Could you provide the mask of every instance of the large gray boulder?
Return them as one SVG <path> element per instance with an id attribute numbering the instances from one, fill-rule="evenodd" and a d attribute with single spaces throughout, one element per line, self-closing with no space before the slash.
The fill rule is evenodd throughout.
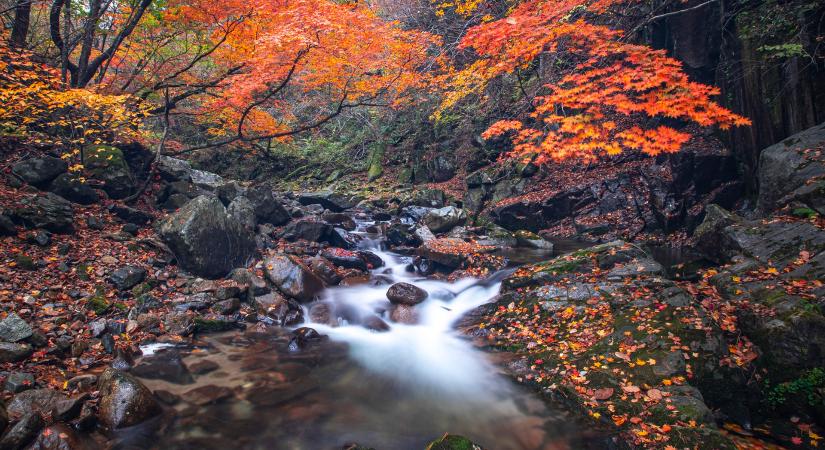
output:
<path id="1" fill-rule="evenodd" d="M 305 205 L 319 204 L 330 211 L 339 212 L 355 207 L 361 199 L 356 197 L 349 196 L 339 193 L 331 191 L 321 191 L 319 192 L 311 192 L 300 194 L 298 200 L 300 204 Z"/>
<path id="2" fill-rule="evenodd" d="M 100 377 L 98 386 L 100 391 L 99 412 L 99 420 L 110 429 L 118 429 L 136 425 L 154 417 L 161 412 L 161 408 L 149 389 L 136 378 L 130 374 L 109 368 Z"/>
<path id="3" fill-rule="evenodd" d="M 254 254 L 256 248 L 253 233 L 245 227 L 228 213 L 222 203 L 215 197 L 201 196 L 194 199 L 160 223 L 159 234 L 175 255 L 180 266 L 193 274 L 209 278 L 218 278 L 224 276 L 235 268 L 243 266 Z"/>
<path id="4" fill-rule="evenodd" d="M 60 175 L 68 171 L 68 165 L 64 160 L 49 156 L 43 156 L 45 157 L 27 159 L 14 164 L 11 172 L 27 183 L 39 187 L 43 187 Z"/>
<path id="5" fill-rule="evenodd" d="M 453 206 L 448 206 L 443 208 L 435 209 L 429 211 L 423 216 L 422 221 L 432 232 L 437 233 L 446 232 L 459 225 L 463 224 L 466 220 L 467 216 L 463 209 L 460 209 Z"/>
<path id="6" fill-rule="evenodd" d="M 780 200 L 788 194 L 806 185 L 811 180 L 825 176 L 825 162 L 814 156 L 814 149 L 822 147 L 825 142 L 825 123 L 824 123 L 791 136 L 779 143 L 764 149 L 760 155 L 759 170 L 759 177 L 760 189 L 756 207 L 762 212 L 767 213 L 783 206 Z"/>
<path id="7" fill-rule="evenodd" d="M 48 190 L 70 201 L 78 204 L 87 205 L 93 204 L 100 200 L 97 191 L 78 177 L 68 173 L 60 174 L 50 185 Z"/>

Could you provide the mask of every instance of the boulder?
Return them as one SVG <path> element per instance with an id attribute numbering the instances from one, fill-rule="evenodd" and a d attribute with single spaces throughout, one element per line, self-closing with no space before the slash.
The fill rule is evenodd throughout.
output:
<path id="1" fill-rule="evenodd" d="M 90 205 L 98 202 L 100 198 L 96 190 L 79 178 L 67 173 L 59 175 L 50 185 L 48 190 L 72 202 L 83 205 Z"/>
<path id="2" fill-rule="evenodd" d="M 325 208 L 333 212 L 342 212 L 356 206 L 361 198 L 354 197 L 331 191 L 321 191 L 319 192 L 311 192 L 300 194 L 298 200 L 300 204 L 305 205 L 320 204 Z"/>
<path id="3" fill-rule="evenodd" d="M 7 317 L 0 322 L 0 340 L 7 342 L 17 342 L 29 338 L 33 333 L 32 327 L 15 313 L 10 313 Z"/>
<path id="4" fill-rule="evenodd" d="M 68 170 L 68 163 L 61 159 L 49 156 L 32 158 L 21 161 L 12 166 L 12 173 L 19 177 L 27 183 L 39 187 L 44 187 L 50 182 Z"/>
<path id="5" fill-rule="evenodd" d="M 262 223 L 269 223 L 276 226 L 282 225 L 286 223 L 292 218 L 279 200 L 274 197 L 271 187 L 264 185 L 258 185 L 247 190 L 246 197 L 249 201 L 259 222 Z"/>
<path id="6" fill-rule="evenodd" d="M 240 196 L 233 199 L 227 208 L 227 213 L 246 228 L 250 230 L 254 230 L 257 224 L 257 220 L 255 209 L 249 199 L 245 197 Z"/>
<path id="7" fill-rule="evenodd" d="M 524 230 L 520 230 L 515 233 L 515 237 L 518 245 L 524 247 L 548 251 L 552 251 L 554 247 L 552 243 L 546 240 L 540 236 L 532 232 Z"/>
<path id="8" fill-rule="evenodd" d="M 811 180 L 825 176 L 825 162 L 815 156 L 810 150 L 822 147 L 825 142 L 825 123 L 824 123 L 791 136 L 780 142 L 763 150 L 760 155 L 758 176 L 760 188 L 757 203 L 757 209 L 766 213 L 783 206 L 779 201 L 786 195 L 807 184 Z"/>
<path id="9" fill-rule="evenodd" d="M 9 416 L 12 420 L 16 420 L 33 411 L 45 415 L 49 414 L 60 404 L 68 398 L 62 393 L 53 389 L 44 388 L 42 389 L 32 389 L 16 394 L 13 399 L 9 402 L 7 410 Z"/>
<path id="10" fill-rule="evenodd" d="M 309 260 L 309 266 L 316 275 L 323 280 L 326 285 L 330 286 L 334 286 L 341 282 L 342 277 L 338 273 L 335 266 L 328 260 L 319 256 L 318 257 L 314 257 Z"/>
<path id="11" fill-rule="evenodd" d="M 422 243 L 421 239 L 414 234 L 412 226 L 401 223 L 394 223 L 387 228 L 386 235 L 387 239 L 392 245 L 399 246 L 417 246 Z"/>
<path id="12" fill-rule="evenodd" d="M 16 235 L 17 231 L 14 222 L 9 215 L 6 214 L 5 211 L 0 210 L 0 236 L 11 236 Z"/>
<path id="13" fill-rule="evenodd" d="M 94 146 L 85 148 L 85 157 L 84 166 L 89 173 L 90 177 L 103 183 L 103 189 L 111 199 L 120 199 L 130 196 L 135 190 L 136 186 L 136 182 L 133 178 L 131 171 L 122 151 L 116 147 L 104 145 Z"/>
<path id="14" fill-rule="evenodd" d="M 28 448 L 26 450 L 89 450 L 101 448 L 92 441 L 80 436 L 75 429 L 68 425 L 63 423 L 56 423 L 44 428 Z"/>
<path id="15" fill-rule="evenodd" d="M 330 224 L 315 217 L 308 217 L 294 221 L 287 226 L 284 232 L 284 236 L 291 240 L 303 239 L 312 242 L 319 242 L 327 240 L 333 228 Z"/>
<path id="16" fill-rule="evenodd" d="M 108 208 L 110 212 L 124 222 L 140 225 L 145 225 L 150 223 L 155 219 L 150 213 L 143 210 L 123 205 L 114 204 Z"/>
<path id="17" fill-rule="evenodd" d="M 428 296 L 428 292 L 414 285 L 404 282 L 400 282 L 392 285 L 385 294 L 392 304 L 401 305 L 413 306 L 422 303 Z"/>
<path id="18" fill-rule="evenodd" d="M 267 278 L 285 295 L 301 302 L 310 302 L 323 290 L 324 286 L 323 281 L 316 275 L 305 265 L 294 257 L 280 254 L 265 259 L 264 264 Z"/>
<path id="19" fill-rule="evenodd" d="M 224 179 L 218 175 L 210 172 L 194 169 L 188 161 L 183 160 L 166 156 L 161 156 L 156 163 L 159 173 L 164 180 L 172 182 L 177 181 L 184 181 L 191 182 L 199 187 L 210 190 L 214 190 L 227 183 Z"/>
<path id="20" fill-rule="evenodd" d="M 446 196 L 443 190 L 435 189 L 420 189 L 413 192 L 411 199 L 411 204 L 416 206 L 434 208 L 440 208 L 444 206 L 446 201 Z"/>
<path id="21" fill-rule="evenodd" d="M 109 281 L 119 290 L 124 291 L 132 288 L 142 282 L 146 279 L 147 272 L 144 268 L 139 266 L 128 265 L 115 270 L 109 277 Z"/>
<path id="22" fill-rule="evenodd" d="M 17 362 L 24 360 L 30 356 L 34 351 L 30 345 L 23 343 L 0 342 L 0 363 Z"/>
<path id="23" fill-rule="evenodd" d="M 45 424 L 44 420 L 39 413 L 31 411 L 25 414 L 13 427 L 5 433 L 0 441 L 0 448 L 12 450 L 22 449 L 36 437 Z"/>
<path id="24" fill-rule="evenodd" d="M 109 368 L 100 376 L 98 387 L 100 392 L 99 407 L 99 418 L 102 424 L 110 429 L 116 429 L 128 427 L 139 424 L 160 414 L 161 410 L 159 404 L 148 388 L 140 382 L 137 378 L 130 374 Z"/>
<path id="25" fill-rule="evenodd" d="M 235 268 L 243 266 L 254 255 L 255 247 L 254 235 L 235 219 L 229 215 L 220 200 L 214 197 L 200 196 L 164 220 L 159 227 L 159 234 L 175 255 L 181 267 L 197 275 L 209 278 L 217 278 L 225 275 Z"/>
<path id="26" fill-rule="evenodd" d="M 356 269 L 364 271 L 367 271 L 367 263 L 358 253 L 340 248 L 326 248 L 319 253 L 321 257 L 325 258 L 337 266 L 350 269 Z"/>
<path id="27" fill-rule="evenodd" d="M 21 200 L 21 206 L 15 211 L 15 215 L 27 226 L 33 228 L 42 228 L 57 233 L 72 233 L 74 230 L 74 222 L 73 209 L 70 203 L 61 197 L 52 193 L 45 193 L 45 194 L 30 196 Z"/>

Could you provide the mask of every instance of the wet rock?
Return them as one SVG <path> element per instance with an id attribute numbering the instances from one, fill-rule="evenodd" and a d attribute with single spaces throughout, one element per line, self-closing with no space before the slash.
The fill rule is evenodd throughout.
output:
<path id="1" fill-rule="evenodd" d="M 447 232 L 456 226 L 463 224 L 466 220 L 467 216 L 464 210 L 451 206 L 430 210 L 422 217 L 422 221 L 432 232 L 437 233 Z"/>
<path id="2" fill-rule="evenodd" d="M 21 207 L 16 210 L 15 213 L 25 225 L 34 228 L 40 228 L 57 233 L 72 233 L 74 230 L 74 213 L 71 204 L 66 200 L 61 197 L 51 193 L 45 193 L 24 198 L 20 203 Z"/>
<path id="3" fill-rule="evenodd" d="M 44 420 L 38 412 L 33 411 L 29 411 L 8 431 L 5 433 L 0 441 L 0 449 L 7 450 L 17 450 L 23 448 L 36 437 L 45 424 Z"/>
<path id="4" fill-rule="evenodd" d="M 357 269 L 363 271 L 367 271 L 367 263 L 358 253 L 351 251 L 338 248 L 328 248 L 321 251 L 320 255 L 336 265 L 342 267 L 352 269 Z"/>
<path id="5" fill-rule="evenodd" d="M 9 416 L 12 420 L 16 420 L 21 417 L 30 412 L 37 412 L 45 415 L 50 413 L 61 402 L 67 399 L 65 395 L 58 391 L 46 388 L 34 389 L 24 391 L 15 395 L 8 405 L 7 410 Z"/>
<path id="6" fill-rule="evenodd" d="M 117 269 L 111 273 L 109 280 L 118 290 L 123 291 L 131 289 L 145 280 L 147 273 L 145 269 L 139 266 L 128 265 Z"/>
<path id="7" fill-rule="evenodd" d="M 309 310 L 309 319 L 312 323 L 316 323 L 329 325 L 333 326 L 338 324 L 333 316 L 332 306 L 328 303 L 314 303 Z"/>
<path id="8" fill-rule="evenodd" d="M 100 198 L 96 190 L 79 178 L 67 173 L 58 176 L 51 184 L 49 188 L 50 191 L 74 203 L 85 205 L 90 205 L 98 202 Z"/>
<path id="9" fill-rule="evenodd" d="M 159 228 L 160 235 L 174 253 L 181 267 L 195 274 L 209 278 L 222 277 L 233 269 L 244 265 L 253 255 L 255 251 L 254 235 L 237 221 L 226 213 L 225 208 L 217 198 L 202 196 L 193 200 L 163 221 Z"/>
<path id="10" fill-rule="evenodd" d="M 350 233 L 344 229 L 339 227 L 333 227 L 331 231 L 326 235 L 325 240 L 333 246 L 348 249 L 352 249 L 357 247 L 357 235 Z"/>
<path id="11" fill-rule="evenodd" d="M 240 309 L 241 305 L 239 298 L 230 298 L 232 299 L 223 300 L 219 301 L 212 305 L 212 311 L 222 315 L 228 315 L 232 314 L 236 312 Z"/>
<path id="12" fill-rule="evenodd" d="M 410 325 L 414 325 L 418 323 L 419 319 L 418 315 L 414 307 L 402 304 L 398 304 L 393 307 L 390 311 L 390 319 L 395 322 Z"/>
<path id="13" fill-rule="evenodd" d="M 387 240 L 392 244 L 396 246 L 419 246 L 422 242 L 420 238 L 414 234 L 412 226 L 400 223 L 396 223 L 389 226 L 386 232 Z"/>
<path id="14" fill-rule="evenodd" d="M 260 185 L 248 189 L 246 196 L 253 208 L 256 216 L 260 223 L 269 223 L 276 226 L 282 225 L 286 223 L 291 219 L 290 215 L 279 200 L 275 198 L 270 187 L 264 185 Z"/>
<path id="15" fill-rule="evenodd" d="M 138 424 L 158 415 L 161 411 L 159 404 L 150 391 L 133 375 L 109 368 L 101 376 L 99 382 L 100 399 L 99 404 L 99 418 L 102 424 L 111 429 L 124 428 Z"/>
<path id="16" fill-rule="evenodd" d="M 553 244 L 540 236 L 532 232 L 524 230 L 520 230 L 515 233 L 515 237 L 518 245 L 524 247 L 542 250 L 551 251 L 553 250 Z"/>
<path id="17" fill-rule="evenodd" d="M 32 327 L 15 313 L 10 313 L 7 317 L 0 322 L 0 340 L 8 342 L 17 342 L 29 338 L 33 333 Z"/>
<path id="18" fill-rule="evenodd" d="M 356 223 L 349 214 L 342 213 L 328 212 L 322 216 L 323 220 L 327 221 L 329 223 L 340 227 L 348 231 L 352 231 L 356 229 Z"/>
<path id="19" fill-rule="evenodd" d="M 390 326 L 383 320 L 377 316 L 371 315 L 365 318 L 362 323 L 363 327 L 369 330 L 379 332 L 385 332 L 390 330 Z"/>
<path id="20" fill-rule="evenodd" d="M 12 166 L 12 173 L 19 177 L 29 184 L 39 187 L 44 187 L 54 179 L 68 170 L 68 163 L 61 159 L 49 156 L 27 159 L 17 163 Z"/>
<path id="21" fill-rule="evenodd" d="M 98 379 L 97 375 L 91 374 L 85 374 L 76 376 L 68 380 L 67 384 L 67 388 L 72 389 L 85 390 L 97 384 Z"/>
<path id="22" fill-rule="evenodd" d="M 368 269 L 374 269 L 379 268 L 384 266 L 384 262 L 379 256 L 374 253 L 370 251 L 358 251 L 359 256 L 365 261 L 366 261 Z"/>
<path id="23" fill-rule="evenodd" d="M 428 297 L 428 292 L 414 285 L 404 282 L 400 282 L 391 286 L 388 290 L 386 294 L 391 303 L 412 306 L 416 305 L 423 302 Z"/>
<path id="24" fill-rule="evenodd" d="M 359 203 L 360 199 L 329 191 L 322 191 L 320 192 L 304 193 L 299 195 L 298 200 L 300 204 L 305 205 L 320 204 L 325 208 L 333 212 L 341 212 L 354 207 Z"/>
<path id="25" fill-rule="evenodd" d="M 191 390 L 184 393 L 181 397 L 186 402 L 201 406 L 220 403 L 228 400 L 234 396 L 234 392 L 229 388 L 225 386 L 206 385 Z"/>
<path id="26" fill-rule="evenodd" d="M 314 257 L 309 260 L 309 266 L 311 270 L 329 286 L 335 286 L 342 280 L 335 267 L 330 261 L 322 257 Z"/>
<path id="27" fill-rule="evenodd" d="M 267 278 L 285 295 L 301 302 L 308 302 L 313 300 L 317 294 L 323 290 L 323 281 L 317 276 L 306 266 L 295 258 L 287 255 L 274 255 L 266 260 L 264 263 Z"/>
<path id="28" fill-rule="evenodd" d="M 0 363 L 17 362 L 24 360 L 32 354 L 34 350 L 30 345 L 23 343 L 0 342 Z"/>
<path id="29" fill-rule="evenodd" d="M 62 423 L 56 423 L 44 428 L 32 443 L 26 450 L 90 450 L 99 448 L 93 441 L 87 440 L 78 435 L 76 431 L 71 427 Z"/>
<path id="30" fill-rule="evenodd" d="M 58 421 L 67 422 L 77 418 L 81 411 L 86 400 L 90 397 L 86 394 L 77 397 L 57 401 L 51 411 L 51 418 Z"/>
<path id="31" fill-rule="evenodd" d="M 322 341 L 326 339 L 326 336 L 322 335 L 312 328 L 306 327 L 302 327 L 292 331 L 292 337 L 288 345 L 288 350 L 291 352 L 299 352 L 312 343 Z"/>
<path id="32" fill-rule="evenodd" d="M 139 377 L 149 379 L 158 379 L 177 384 L 189 384 L 194 382 L 194 379 L 186 366 L 184 365 L 179 352 L 172 350 L 164 350 L 142 359 L 139 364 L 132 369 L 131 373 Z"/>
<path id="33" fill-rule="evenodd" d="M 228 277 L 242 286 L 244 285 L 250 299 L 270 292 L 270 290 L 263 278 L 259 277 L 251 270 L 244 268 L 240 268 L 233 270 Z"/>
<path id="34" fill-rule="evenodd" d="M 35 384 L 35 378 L 31 373 L 19 372 L 12 372 L 6 377 L 3 388 L 7 391 L 16 394 L 33 388 Z"/>

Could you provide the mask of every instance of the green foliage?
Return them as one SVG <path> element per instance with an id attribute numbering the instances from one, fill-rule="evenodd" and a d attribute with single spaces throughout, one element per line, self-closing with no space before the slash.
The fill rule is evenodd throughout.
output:
<path id="1" fill-rule="evenodd" d="M 776 407 L 785 404 L 791 396 L 800 397 L 808 404 L 812 406 L 816 405 L 819 400 L 819 394 L 816 392 L 818 388 L 825 387 L 825 371 L 821 368 L 815 368 L 808 371 L 797 379 L 792 381 L 779 384 L 768 389 L 767 401 L 772 407 Z"/>
<path id="2" fill-rule="evenodd" d="M 823 4 L 818 0 L 797 0 L 787 1 L 770 0 L 760 2 L 754 7 L 738 14 L 737 23 L 742 38 L 751 42 L 756 49 L 768 59 L 785 59 L 795 57 L 810 57 L 810 48 L 806 49 L 805 36 L 816 33 L 816 22 Z"/>
<path id="3" fill-rule="evenodd" d="M 818 216 L 817 212 L 810 208 L 797 208 L 792 211 L 792 215 L 796 217 L 808 219 L 814 218 Z"/>
<path id="4" fill-rule="evenodd" d="M 757 50 L 769 58 L 786 58 L 807 56 L 807 54 L 802 45 L 798 43 L 785 43 L 787 44 L 771 45 L 764 45 L 758 48 Z"/>

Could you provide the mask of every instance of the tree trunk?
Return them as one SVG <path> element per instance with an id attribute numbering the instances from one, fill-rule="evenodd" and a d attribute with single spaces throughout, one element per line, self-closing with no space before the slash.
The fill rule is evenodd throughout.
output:
<path id="1" fill-rule="evenodd" d="M 15 15 L 11 34 L 9 40 L 9 46 L 13 48 L 17 48 L 21 49 L 25 48 L 29 29 L 31 9 L 31 2 L 34 0 L 17 0 L 15 8 Z"/>

